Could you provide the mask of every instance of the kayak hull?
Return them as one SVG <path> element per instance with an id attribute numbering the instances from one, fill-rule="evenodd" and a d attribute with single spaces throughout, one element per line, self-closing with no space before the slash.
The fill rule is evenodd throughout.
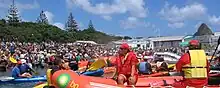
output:
<path id="1" fill-rule="evenodd" d="M 46 76 L 34 76 L 36 77 L 28 78 L 22 78 L 7 80 L 0 80 L 0 83 L 18 83 L 31 82 L 38 82 L 43 81 L 44 83 L 47 79 L 46 80 Z"/>
<path id="2" fill-rule="evenodd" d="M 148 88 L 152 87 L 165 88 L 170 87 L 172 88 L 172 86 L 166 86 L 164 80 L 165 80 L 167 85 L 171 85 L 175 82 L 175 78 L 176 80 L 180 80 L 183 78 L 180 76 L 165 76 L 163 77 L 153 77 L 139 78 L 137 83 L 135 87 L 136 88 Z M 117 85 L 116 81 L 112 79 L 108 79 L 99 77 L 83 76 L 80 76 L 84 78 L 85 78 L 90 81 L 89 84 L 90 84 L 90 88 L 133 88 L 133 86 L 129 86 L 125 84 L 126 85 L 121 86 Z M 42 88 L 43 85 L 46 85 L 46 83 L 33 87 L 36 88 Z M 205 88 L 215 88 L 220 86 L 215 85 L 213 86 L 209 86 Z"/>

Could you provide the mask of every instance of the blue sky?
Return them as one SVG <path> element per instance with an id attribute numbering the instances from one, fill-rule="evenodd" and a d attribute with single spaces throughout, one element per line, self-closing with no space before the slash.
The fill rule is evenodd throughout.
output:
<path id="1" fill-rule="evenodd" d="M 92 20 L 94 25 L 97 30 L 110 34 L 118 35 L 139 36 L 145 36 L 143 37 L 160 35 L 164 36 L 192 34 L 197 30 L 198 26 L 202 23 L 206 23 L 215 32 L 220 32 L 220 11 L 218 10 L 219 6 L 220 0 L 158 0 L 15 0 L 17 8 L 18 8 L 23 21 L 35 21 L 41 11 L 44 10 L 48 18 L 51 25 L 55 25 L 61 28 L 63 28 L 68 16 L 70 12 L 72 12 L 80 28 L 83 29 L 87 27 L 89 20 Z M 11 3 L 11 0 L 0 0 L 0 18 L 4 18 L 7 14 L 8 8 Z"/>

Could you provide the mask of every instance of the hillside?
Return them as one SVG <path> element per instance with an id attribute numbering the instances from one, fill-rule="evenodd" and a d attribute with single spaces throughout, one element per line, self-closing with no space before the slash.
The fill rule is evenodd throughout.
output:
<path id="1" fill-rule="evenodd" d="M 5 22 L 7 21 L 3 20 L 0 20 L 0 39 L 3 39 L 7 41 L 12 41 L 12 40 L 16 41 L 25 42 L 40 42 L 44 41 L 49 42 L 47 41 L 65 42 L 73 42 L 77 40 L 90 40 L 94 41 L 98 43 L 107 43 L 111 41 L 116 40 L 122 39 L 122 37 L 116 36 L 111 36 L 101 32 L 95 30 L 85 29 L 81 31 L 71 32 L 65 31 L 55 26 L 47 24 L 43 24 L 30 22 L 24 22 L 18 23 L 15 25 L 11 25 Z"/>
<path id="2" fill-rule="evenodd" d="M 204 23 L 202 23 L 195 34 L 193 35 L 196 36 L 209 35 L 213 35 L 213 33 L 209 27 Z"/>

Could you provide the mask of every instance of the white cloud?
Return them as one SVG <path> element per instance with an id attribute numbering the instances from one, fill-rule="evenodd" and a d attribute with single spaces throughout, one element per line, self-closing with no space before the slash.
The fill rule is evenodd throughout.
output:
<path id="1" fill-rule="evenodd" d="M 184 26 L 184 23 L 182 22 L 189 20 L 201 20 L 205 18 L 206 15 L 207 17 L 207 9 L 203 4 L 195 3 L 188 5 L 187 5 L 183 7 L 177 7 L 176 5 L 172 6 L 170 6 L 167 2 L 164 7 L 159 13 L 159 14 L 161 17 L 169 22 L 168 25 L 169 27 L 176 28 L 180 28 Z"/>
<path id="2" fill-rule="evenodd" d="M 64 24 L 58 22 L 53 24 L 54 25 L 63 30 L 65 29 L 65 28 Z"/>
<path id="3" fill-rule="evenodd" d="M 94 4 L 92 3 L 88 0 L 66 0 L 66 2 L 69 8 L 70 8 L 74 5 L 75 5 L 79 7 L 88 12 L 98 15 L 105 16 L 109 16 L 108 18 L 113 14 L 123 14 L 129 12 L 131 16 L 135 17 L 142 18 L 147 16 L 147 11 L 149 10 L 145 7 L 145 3 L 144 0 L 112 0 L 112 4 L 104 3 L 100 3 L 92 5 Z"/>
<path id="4" fill-rule="evenodd" d="M 181 28 L 185 25 L 184 24 L 183 22 L 177 22 L 173 23 L 168 23 L 168 27 L 175 28 Z"/>
<path id="5" fill-rule="evenodd" d="M 101 16 L 106 20 L 111 20 L 113 18 L 110 16 Z"/>
<path id="6" fill-rule="evenodd" d="M 213 16 L 209 16 L 209 22 L 214 25 L 220 25 L 220 16 L 218 17 L 214 15 Z"/>
<path id="7" fill-rule="evenodd" d="M 50 24 L 54 23 L 53 22 L 53 20 L 54 16 L 52 12 L 46 11 L 44 12 Z"/>
<path id="8" fill-rule="evenodd" d="M 129 17 L 125 20 L 121 20 L 120 22 L 120 26 L 125 29 L 141 28 L 155 28 L 155 25 L 152 24 L 148 22 L 142 21 L 139 19 L 135 17 Z"/>
<path id="9" fill-rule="evenodd" d="M 51 24 L 58 27 L 59 28 L 63 30 L 65 30 L 65 25 L 62 23 L 58 22 L 54 22 L 53 18 L 55 17 L 53 13 L 48 11 L 46 11 L 44 12 L 49 22 L 49 24 Z"/>

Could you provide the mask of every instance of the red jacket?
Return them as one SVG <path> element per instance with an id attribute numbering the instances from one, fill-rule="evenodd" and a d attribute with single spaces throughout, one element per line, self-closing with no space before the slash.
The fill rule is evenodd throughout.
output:
<path id="1" fill-rule="evenodd" d="M 116 62 L 115 63 L 117 68 L 118 74 L 131 75 L 131 70 L 132 72 L 131 68 L 132 70 L 132 65 L 137 65 L 138 61 L 138 59 L 137 59 L 135 54 L 133 52 L 129 52 L 127 57 L 125 61 L 124 60 L 124 64 L 122 64 L 122 60 L 123 60 L 125 56 L 119 56 L 116 58 Z M 137 74 L 137 67 L 136 70 L 135 74 Z"/>
<path id="2" fill-rule="evenodd" d="M 194 78 L 189 78 L 191 79 L 187 78 L 189 79 L 183 78 L 183 84 L 186 86 L 204 86 L 208 84 L 208 76 L 207 78 L 200 79 Z M 187 53 L 186 53 L 182 56 L 181 57 L 177 63 L 176 64 L 176 69 L 179 73 L 180 72 L 182 71 L 182 67 L 185 65 L 190 63 L 190 55 Z M 207 62 L 207 68 L 208 66 L 207 70 L 207 74 L 209 74 L 209 69 L 210 71 L 209 66 L 208 60 Z"/>

